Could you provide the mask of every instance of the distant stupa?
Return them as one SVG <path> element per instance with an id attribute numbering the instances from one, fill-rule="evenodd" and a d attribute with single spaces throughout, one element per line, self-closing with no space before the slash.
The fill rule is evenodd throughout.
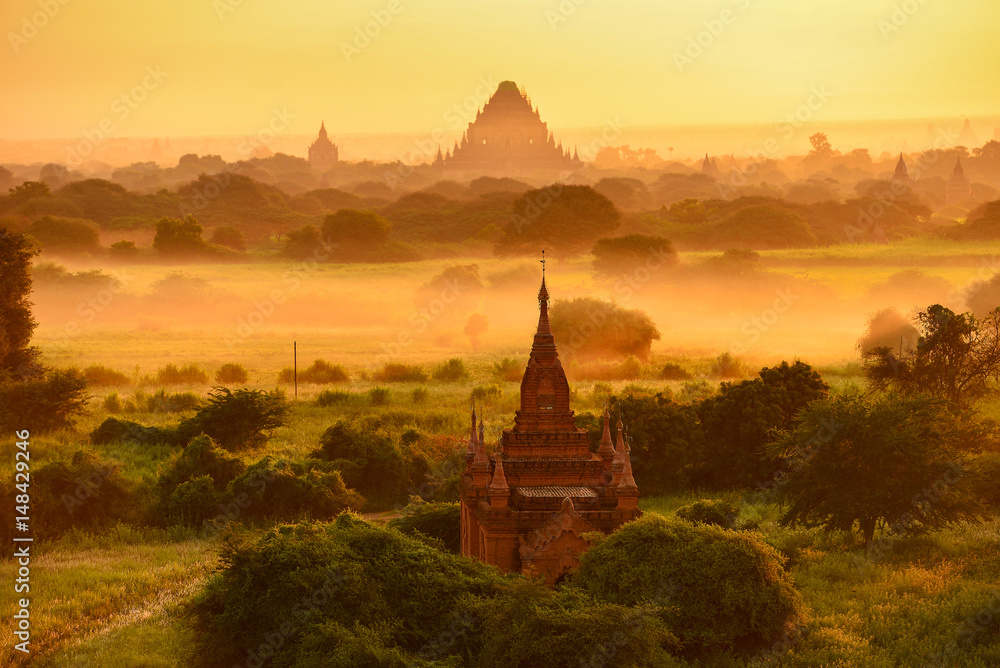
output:
<path id="1" fill-rule="evenodd" d="M 330 141 L 325 127 L 325 123 L 321 121 L 321 126 L 317 138 L 310 146 L 308 150 L 308 160 L 313 169 L 320 172 L 325 172 L 337 163 L 339 159 L 339 154 L 338 147 Z"/>
<path id="2" fill-rule="evenodd" d="M 905 161 L 901 152 L 899 157 L 892 180 L 898 182 L 909 184 L 913 182 L 909 175 Z"/>
<path id="3" fill-rule="evenodd" d="M 977 136 L 973 130 L 969 119 L 966 119 L 962 129 L 959 135 L 959 144 L 969 148 L 978 147 L 980 144 Z"/>
<path id="4" fill-rule="evenodd" d="M 512 81 L 503 81 L 467 129 L 460 142 L 456 142 L 451 154 L 441 157 L 446 169 L 494 175 L 525 173 L 523 172 L 572 170 L 582 166 L 581 161 L 556 141 L 525 93 Z"/>
<path id="5" fill-rule="evenodd" d="M 962 202 L 968 199 L 972 196 L 971 184 L 965 175 L 960 156 L 956 163 L 953 173 L 946 186 L 946 202 L 949 204 L 954 204 Z"/>

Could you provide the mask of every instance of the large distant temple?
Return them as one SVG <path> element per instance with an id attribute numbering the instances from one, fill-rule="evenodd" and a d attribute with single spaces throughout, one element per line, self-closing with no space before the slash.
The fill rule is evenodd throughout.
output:
<path id="1" fill-rule="evenodd" d="M 639 493 L 632 474 L 629 448 L 619 419 L 616 445 L 612 444 L 609 413 L 605 410 L 603 436 L 597 453 L 590 452 L 587 431 L 576 427 L 569 403 L 569 386 L 557 352 L 548 317 L 548 298 L 543 268 L 542 285 L 538 296 L 540 314 L 531 352 L 521 384 L 520 410 L 516 411 L 513 428 L 504 430 L 494 459 L 487 457 L 484 426 L 473 411 L 465 468 L 460 484 L 461 504 L 461 553 L 494 565 L 505 572 L 518 572 L 542 578 L 551 587 L 578 565 L 581 554 L 588 548 L 585 533 L 599 531 L 607 534 L 642 514 L 637 505 Z"/>
<path id="2" fill-rule="evenodd" d="M 446 170 L 492 175 L 529 173 L 539 171 L 554 172 L 578 169 L 583 166 L 575 150 L 572 155 L 556 141 L 525 93 L 513 81 L 502 81 L 490 99 L 469 125 L 460 142 L 456 142 L 453 150 L 442 157 Z"/>
<path id="3" fill-rule="evenodd" d="M 321 122 L 321 127 L 317 138 L 310 146 L 308 150 L 308 160 L 312 168 L 320 172 L 324 172 L 336 164 L 339 158 L 338 153 L 338 147 L 329 140 L 325 127 L 325 123 Z"/>

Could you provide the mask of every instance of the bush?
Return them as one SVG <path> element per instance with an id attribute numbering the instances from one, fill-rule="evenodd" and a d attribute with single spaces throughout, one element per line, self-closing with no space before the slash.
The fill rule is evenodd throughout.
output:
<path id="1" fill-rule="evenodd" d="M 557 301 L 550 310 L 551 329 L 559 348 L 560 355 L 570 359 L 576 356 L 584 358 L 611 358 L 631 355 L 643 360 L 647 360 L 653 340 L 660 340 L 660 333 L 650 318 L 642 311 L 635 309 L 626 309 L 613 303 L 587 297 L 566 301 Z"/>
<path id="2" fill-rule="evenodd" d="M 323 384 L 341 383 L 349 381 L 349 375 L 343 366 L 331 364 L 321 359 L 316 359 L 311 366 L 298 372 L 298 381 L 307 384 Z M 284 368 L 279 375 L 279 382 L 287 384 L 293 383 L 295 377 L 293 368 Z"/>
<path id="3" fill-rule="evenodd" d="M 269 438 L 266 432 L 285 425 L 289 408 L 283 394 L 277 391 L 269 393 L 259 390 L 239 389 L 234 392 L 226 388 L 216 387 L 209 394 L 208 402 L 193 417 L 182 420 L 177 430 L 182 440 L 203 432 L 211 437 L 223 448 L 229 451 L 262 446 Z"/>
<path id="4" fill-rule="evenodd" d="M 45 216 L 34 221 L 28 228 L 28 233 L 38 241 L 44 251 L 60 253 L 94 253 L 100 250 L 99 230 L 95 224 L 87 220 L 60 218 Z"/>
<path id="5" fill-rule="evenodd" d="M 74 418 L 84 412 L 89 398 L 86 393 L 86 381 L 78 369 L 50 370 L 43 378 L 18 382 L 0 383 L 0 428 L 8 432 L 29 426 L 31 433 L 44 433 L 72 426 Z"/>
<path id="6" fill-rule="evenodd" d="M 438 540 L 444 548 L 454 553 L 461 552 L 460 537 L 461 511 L 458 502 L 450 503 L 423 503 L 415 505 L 408 505 L 403 511 L 403 515 L 393 519 L 388 523 L 388 527 L 396 529 L 407 535 L 417 534 Z"/>
<path id="7" fill-rule="evenodd" d="M 660 377 L 664 380 L 689 380 L 693 378 L 693 375 L 681 366 L 675 363 L 666 363 L 660 373 Z"/>
<path id="8" fill-rule="evenodd" d="M 496 399 L 502 396 L 502 390 L 499 385 L 495 384 L 487 386 L 478 386 L 473 389 L 470 394 L 470 399 L 473 401 L 484 401 L 488 399 Z"/>
<path id="9" fill-rule="evenodd" d="M 719 355 L 712 363 L 711 372 L 714 377 L 724 379 L 731 379 L 744 377 L 746 374 L 746 370 L 742 361 L 728 352 Z"/>
<path id="10" fill-rule="evenodd" d="M 652 514 L 625 525 L 584 553 L 574 585 L 601 601 L 630 606 L 650 601 L 664 605 L 660 612 L 671 630 L 678 635 L 688 653 L 720 651 L 748 654 L 783 638 L 803 615 L 803 605 L 783 567 L 783 558 L 776 550 L 751 533 L 729 531 L 713 526 L 693 524 Z"/>
<path id="11" fill-rule="evenodd" d="M 315 402 L 316 406 L 321 407 L 327 407 L 340 404 L 348 403 L 354 399 L 356 395 L 348 391 L 336 390 L 323 390 L 317 396 Z"/>
<path id="12" fill-rule="evenodd" d="M 389 388 L 376 387 L 369 389 L 369 397 L 373 406 L 377 406 L 388 405 L 390 398 L 390 392 Z"/>
<path id="13" fill-rule="evenodd" d="M 374 380 L 381 382 L 414 382 L 423 383 L 428 380 L 428 376 L 420 366 L 413 366 L 397 363 L 386 363 L 381 370 L 374 373 Z"/>
<path id="14" fill-rule="evenodd" d="M 148 444 L 160 442 L 173 442 L 173 434 L 171 430 L 145 426 L 134 422 L 112 418 L 106 418 L 95 430 L 90 433 L 90 442 L 94 445 L 106 445 L 118 443 L 127 443 Z"/>
<path id="15" fill-rule="evenodd" d="M 499 379 L 509 382 L 520 382 L 524 373 L 525 367 L 523 363 L 511 358 L 505 358 L 493 364 L 493 372 Z"/>
<path id="16" fill-rule="evenodd" d="M 697 407 L 706 440 L 695 484 L 708 488 L 752 487 L 772 480 L 779 467 L 779 461 L 765 453 L 766 446 L 773 442 L 778 431 L 791 429 L 795 415 L 813 402 L 826 397 L 830 388 L 809 365 L 797 361 L 791 365 L 783 361 L 779 366 L 761 369 L 758 378 L 737 383 L 722 382 L 718 395 L 703 400 Z"/>
<path id="17" fill-rule="evenodd" d="M 181 384 L 198 385 L 203 385 L 207 384 L 209 379 L 208 375 L 195 364 L 192 363 L 180 368 L 173 364 L 169 364 L 161 369 L 157 372 L 156 383 L 163 385 L 177 385 Z"/>
<path id="18" fill-rule="evenodd" d="M 669 240 L 662 237 L 633 234 L 621 237 L 598 239 L 592 250 L 594 256 L 593 269 L 595 276 L 609 280 L 620 279 L 623 275 L 636 278 L 640 283 L 652 279 L 662 280 L 666 274 L 664 270 L 677 264 L 677 255 Z M 641 268 L 645 274 L 635 274 Z"/>
<path id="19" fill-rule="evenodd" d="M 432 377 L 436 380 L 450 382 L 465 379 L 469 375 L 462 360 L 457 358 L 449 360 L 438 366 L 433 370 Z"/>
<path id="20" fill-rule="evenodd" d="M 242 516 L 254 520 L 328 519 L 349 508 L 360 508 L 364 503 L 364 499 L 354 491 L 347 489 L 340 472 L 318 469 L 310 464 L 297 464 L 280 461 L 275 462 L 269 455 L 251 466 L 231 483 L 228 490 L 232 498 L 244 498 L 249 500 L 249 506 L 244 508 Z"/>
<path id="21" fill-rule="evenodd" d="M 277 527 L 259 538 L 237 535 L 226 539 L 221 550 L 222 570 L 214 575 L 192 605 L 197 651 L 207 665 L 231 665 L 245 662 L 248 656 L 271 656 L 274 664 L 293 668 L 375 666 L 543 666 L 561 668 L 581 665 L 580 656 L 605 660 L 611 647 L 617 665 L 677 666 L 663 650 L 676 642 L 650 610 L 595 603 L 572 593 L 557 593 L 502 575 L 487 565 L 428 546 L 425 541 L 367 523 L 346 512 L 331 524 L 307 523 Z M 303 609 L 303 601 L 313 601 L 308 624 L 289 624 Z M 281 638 L 272 646 L 267 638 Z"/>
<path id="22" fill-rule="evenodd" d="M 344 420 L 339 420 L 322 434 L 318 450 L 311 452 L 310 457 L 330 462 L 342 473 L 345 483 L 362 494 L 375 506 L 390 506 L 397 503 L 405 503 L 412 489 L 416 489 L 423 479 L 428 467 L 425 461 L 415 456 L 411 448 L 396 441 L 383 429 L 360 425 L 356 427 Z"/>
<path id="23" fill-rule="evenodd" d="M 125 409 L 118 392 L 112 392 L 106 396 L 102 403 L 102 407 L 107 413 L 116 414 L 121 413 Z"/>
<path id="24" fill-rule="evenodd" d="M 113 525 L 126 518 L 133 507 L 131 485 L 120 475 L 120 465 L 100 458 L 95 452 L 81 449 L 73 454 L 70 461 L 53 461 L 31 471 L 31 492 L 32 529 L 36 538 L 51 538 L 71 529 L 96 530 Z"/>
<path id="25" fill-rule="evenodd" d="M 202 403 L 201 397 L 192 392 L 167 393 L 166 389 L 162 388 L 151 394 L 147 393 L 141 390 L 137 390 L 132 398 L 121 403 L 123 413 L 172 413 L 183 412 L 199 408 Z"/>
<path id="26" fill-rule="evenodd" d="M 242 365 L 235 363 L 226 363 L 216 372 L 215 381 L 221 384 L 245 384 L 248 379 L 248 372 Z"/>
<path id="27" fill-rule="evenodd" d="M 83 370 L 83 375 L 88 384 L 94 386 L 110 386 L 119 387 L 129 385 L 130 381 L 129 377 L 123 373 L 100 365 L 91 365 Z"/>
<path id="28" fill-rule="evenodd" d="M 230 226 L 223 226 L 214 228 L 211 241 L 214 244 L 232 249 L 241 253 L 246 251 L 246 244 L 244 234 L 239 230 Z"/>
<path id="29" fill-rule="evenodd" d="M 739 503 L 727 500 L 713 500 L 709 499 L 700 501 L 681 507 L 675 511 L 677 517 L 691 522 L 714 525 L 727 529 L 732 529 L 735 525 L 735 520 L 739 510 Z"/>
<path id="30" fill-rule="evenodd" d="M 414 403 L 419 404 L 425 403 L 429 397 L 429 391 L 424 387 L 418 387 L 413 390 L 412 395 L 412 399 Z"/>

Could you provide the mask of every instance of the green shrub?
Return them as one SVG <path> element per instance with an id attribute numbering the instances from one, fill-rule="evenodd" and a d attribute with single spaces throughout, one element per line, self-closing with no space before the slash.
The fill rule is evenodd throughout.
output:
<path id="1" fill-rule="evenodd" d="M 674 363 L 665 364 L 660 373 L 660 377 L 664 380 L 689 380 L 693 378 L 692 374 L 678 364 Z"/>
<path id="2" fill-rule="evenodd" d="M 719 355 L 712 363 L 711 372 L 714 377 L 724 379 L 731 379 L 743 377 L 747 375 L 745 366 L 741 360 L 727 352 Z"/>
<path id="3" fill-rule="evenodd" d="M 163 385 L 193 384 L 202 385 L 208 384 L 209 376 L 194 363 L 179 368 L 173 364 L 169 364 L 157 372 L 156 383 Z"/>
<path id="4" fill-rule="evenodd" d="M 109 386 L 118 387 L 130 385 L 130 378 L 125 374 L 101 365 L 91 365 L 83 370 L 83 375 L 89 385 L 96 386 Z"/>
<path id="5" fill-rule="evenodd" d="M 72 426 L 74 418 L 84 412 L 89 398 L 86 393 L 87 382 L 79 371 L 73 368 L 64 370 L 49 370 L 43 378 L 14 382 L 0 383 L 0 428 L 8 432 L 29 427 L 32 433 L 44 433 Z"/>
<path id="6" fill-rule="evenodd" d="M 414 403 L 419 404 L 425 403 L 429 397 L 429 391 L 424 387 L 418 387 L 413 390 L 412 395 L 412 399 Z"/>
<path id="7" fill-rule="evenodd" d="M 440 541 L 444 548 L 455 553 L 459 553 L 461 549 L 460 540 L 460 524 L 461 520 L 459 502 L 450 503 L 423 503 L 415 505 L 408 505 L 404 510 L 402 516 L 393 519 L 389 522 L 388 526 L 399 530 L 408 536 L 417 533 Z"/>
<path id="8" fill-rule="evenodd" d="M 573 584 L 601 601 L 632 606 L 648 601 L 662 605 L 661 613 L 669 628 L 679 637 L 688 653 L 714 652 L 749 654 L 783 638 L 803 615 L 802 603 L 783 567 L 783 559 L 777 551 L 753 534 L 647 514 L 638 520 L 629 523 L 585 552 Z"/>
<path id="9" fill-rule="evenodd" d="M 112 392 L 106 396 L 102 403 L 102 407 L 107 413 L 116 414 L 120 413 L 124 410 L 124 406 L 118 393 L 116 392 Z"/>
<path id="10" fill-rule="evenodd" d="M 317 396 L 315 402 L 316 406 L 321 407 L 327 407 L 347 403 L 353 400 L 356 395 L 348 391 L 338 390 L 323 390 Z"/>
<path id="11" fill-rule="evenodd" d="M 397 363 L 386 363 L 383 368 L 374 374 L 374 380 L 381 382 L 412 382 L 423 383 L 428 380 L 428 376 L 420 366 L 413 366 Z"/>
<path id="12" fill-rule="evenodd" d="M 390 392 L 389 388 L 375 387 L 369 390 L 369 397 L 373 406 L 380 406 L 389 404 Z"/>
<path id="13" fill-rule="evenodd" d="M 137 389 L 133 397 L 123 402 L 122 410 L 126 413 L 173 413 L 189 411 L 200 407 L 202 403 L 201 397 L 193 392 L 167 393 L 166 389 L 162 388 L 151 394 Z"/>
<path id="14" fill-rule="evenodd" d="M 217 387 L 210 392 L 207 403 L 193 417 L 182 420 L 177 429 L 182 441 L 203 432 L 208 435 L 226 450 L 260 447 L 269 439 L 267 432 L 286 424 L 289 407 L 283 393 L 276 391 L 271 392 L 242 388 L 233 392 L 227 388 Z"/>
<path id="15" fill-rule="evenodd" d="M 665 278 L 666 269 L 677 264 L 677 255 L 670 241 L 664 237 L 633 234 L 628 236 L 598 239 L 593 247 L 593 270 L 596 277 L 612 280 L 619 279 L 624 275 L 630 278 L 634 276 L 637 281 Z"/>
<path id="16" fill-rule="evenodd" d="M 364 425 L 355 426 L 344 420 L 339 420 L 321 435 L 319 448 L 311 453 L 310 457 L 330 462 L 341 472 L 347 485 L 361 493 L 375 506 L 390 506 L 397 503 L 405 503 L 411 490 L 421 483 L 427 468 L 426 464 L 413 457 L 411 450 L 396 442 L 385 430 Z"/>
<path id="17" fill-rule="evenodd" d="M 57 218 L 50 216 L 45 216 L 32 222 L 28 229 L 28 233 L 38 241 L 44 251 L 62 253 L 96 253 L 100 248 L 99 228 L 89 220 L 63 218 Z"/>
<path id="18" fill-rule="evenodd" d="M 70 461 L 53 461 L 31 470 L 31 510 L 32 530 L 36 538 L 52 538 L 70 529 L 97 530 L 111 526 L 126 518 L 133 508 L 131 485 L 121 476 L 119 464 L 101 458 L 93 451 L 79 450 L 74 453 Z"/>
<path id="19" fill-rule="evenodd" d="M 93 445 L 106 445 L 118 443 L 130 443 L 147 444 L 159 442 L 173 442 L 173 434 L 172 430 L 145 426 L 134 422 L 112 418 L 106 418 L 95 430 L 90 433 L 90 440 Z"/>
<path id="20" fill-rule="evenodd" d="M 467 378 L 469 375 L 462 360 L 457 358 L 453 358 L 443 363 L 435 368 L 432 375 L 435 380 L 448 382 L 461 380 Z"/>
<path id="21" fill-rule="evenodd" d="M 637 309 L 626 309 L 616 304 L 589 297 L 558 301 L 550 308 L 550 319 L 552 332 L 559 345 L 559 354 L 567 359 L 575 357 L 588 358 L 613 358 L 631 355 L 643 360 L 647 359 L 653 341 L 660 339 L 660 333 L 648 315 Z"/>
<path id="22" fill-rule="evenodd" d="M 509 382 L 519 382 L 522 378 L 525 368 L 523 363 L 511 358 L 505 358 L 498 362 L 494 363 L 493 372 L 499 379 Z"/>
<path id="23" fill-rule="evenodd" d="M 198 652 L 206 665 L 233 665 L 254 657 L 294 668 L 373 666 L 482 666 L 488 668 L 515 666 L 577 667 L 583 665 L 676 666 L 663 650 L 677 644 L 651 609 L 596 603 L 570 591 L 559 594 L 517 578 L 503 577 L 493 567 L 428 546 L 426 542 L 391 529 L 374 526 L 347 512 L 331 524 L 305 523 L 277 527 L 256 539 L 241 534 L 228 537 L 221 548 L 222 569 L 212 577 L 191 606 Z M 308 624 L 288 623 L 309 610 Z"/>
<path id="24" fill-rule="evenodd" d="M 190 440 L 179 453 L 175 454 L 162 470 L 157 480 L 156 489 L 161 504 L 165 504 L 169 498 L 180 485 L 204 476 L 208 477 L 217 492 L 223 492 L 229 483 L 245 471 L 246 467 L 240 459 L 230 456 L 213 442 L 211 438 L 205 435 L 200 435 Z"/>
<path id="25" fill-rule="evenodd" d="M 349 375 L 343 366 L 331 364 L 321 359 L 316 359 L 311 366 L 298 372 L 298 381 L 307 384 L 323 384 L 342 383 L 349 381 Z M 294 368 L 285 368 L 280 372 L 279 382 L 287 384 L 294 382 L 295 378 Z"/>
<path id="26" fill-rule="evenodd" d="M 473 389 L 470 394 L 470 399 L 474 401 L 484 401 L 488 399 L 496 399 L 502 396 L 502 390 L 499 385 L 495 384 L 487 386 L 478 386 Z"/>
<path id="27" fill-rule="evenodd" d="M 299 464 L 273 460 L 270 456 L 265 456 L 232 481 L 227 489 L 234 499 L 248 499 L 241 514 L 243 518 L 261 520 L 265 519 L 288 520 L 305 518 L 328 519 L 349 508 L 360 508 L 364 503 L 364 498 L 354 491 L 347 488 L 339 471 L 316 468 L 313 463 Z"/>
<path id="28" fill-rule="evenodd" d="M 674 513 L 680 518 L 692 522 L 714 525 L 727 529 L 732 529 L 735 525 L 735 520 L 739 510 L 739 503 L 727 500 L 716 499 L 716 500 L 709 499 L 696 502 L 677 509 Z"/>
<path id="29" fill-rule="evenodd" d="M 196 526 L 207 520 L 220 514 L 220 510 L 228 499 L 226 495 L 216 490 L 212 478 L 208 475 L 203 475 L 180 483 L 169 495 L 160 510 L 161 516 L 167 524 L 176 524 Z"/>
<path id="30" fill-rule="evenodd" d="M 242 365 L 235 363 L 226 363 L 216 372 L 215 381 L 220 384 L 245 384 L 248 379 L 248 372 Z"/>

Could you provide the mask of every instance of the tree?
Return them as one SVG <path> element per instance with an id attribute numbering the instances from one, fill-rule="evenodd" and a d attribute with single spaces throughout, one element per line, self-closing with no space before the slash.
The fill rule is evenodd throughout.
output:
<path id="1" fill-rule="evenodd" d="M 337 244 L 343 248 L 357 248 L 366 249 L 380 246 L 387 242 L 392 228 L 391 223 L 372 211 L 353 209 L 342 209 L 325 217 L 322 227 L 323 238 L 328 242 Z"/>
<path id="2" fill-rule="evenodd" d="M 474 351 L 478 351 L 481 345 L 482 337 L 488 330 L 489 323 L 487 315 L 483 313 L 471 313 L 467 320 L 463 332 L 469 339 Z"/>
<path id="3" fill-rule="evenodd" d="M 773 440 L 775 430 L 790 429 L 795 415 L 813 402 L 826 397 L 829 387 L 810 366 L 800 361 L 791 365 L 783 361 L 779 366 L 761 369 L 757 378 L 736 383 L 723 382 L 717 395 L 704 400 L 696 407 L 703 426 L 705 442 L 696 477 L 699 484 L 717 488 L 750 487 L 772 479 L 779 463 L 766 454 L 765 447 Z"/>
<path id="4" fill-rule="evenodd" d="M 1000 306 L 1000 273 L 993 276 L 989 281 L 981 282 L 970 288 L 966 296 L 966 302 L 969 307 L 977 317 L 987 317 L 990 312 Z"/>
<path id="5" fill-rule="evenodd" d="M 879 311 L 870 317 L 865 333 L 858 341 L 858 347 L 863 356 L 870 354 L 878 348 L 896 349 L 900 350 L 914 346 L 918 338 L 918 333 L 915 327 L 894 308 L 890 307 Z"/>
<path id="6" fill-rule="evenodd" d="M 94 253 L 100 250 L 100 242 L 99 231 L 96 225 L 87 220 L 60 218 L 45 216 L 36 220 L 29 226 L 28 231 L 40 244 L 43 251 L 70 253 Z"/>
<path id="7" fill-rule="evenodd" d="M 167 218 L 163 218 L 158 221 L 156 234 L 153 241 L 153 248 L 160 254 L 166 257 L 172 257 L 198 255 L 206 250 L 207 245 L 202 236 L 203 229 L 193 216 L 187 216 L 184 220 Z"/>
<path id="8" fill-rule="evenodd" d="M 745 248 L 763 250 L 814 246 L 818 242 L 815 234 L 800 214 L 792 210 L 768 204 L 758 204 L 741 208 L 713 226 L 712 234 L 718 242 L 734 248 Z"/>
<path id="9" fill-rule="evenodd" d="M 723 651 L 728 657 L 745 653 L 750 654 L 782 639 L 791 625 L 802 618 L 805 611 L 801 598 L 783 567 L 783 557 L 757 533 L 737 532 L 648 513 L 639 519 L 623 526 L 584 552 L 573 584 L 598 601 L 630 606 L 649 602 L 660 606 L 662 618 L 679 637 L 687 653 L 693 657 L 705 651 Z"/>
<path id="10" fill-rule="evenodd" d="M 544 248 L 557 258 L 564 259 L 581 254 L 589 250 L 598 237 L 607 235 L 618 227 L 621 214 L 609 199 L 588 186 L 572 186 L 555 184 L 526 192 L 512 204 L 511 220 L 504 226 L 503 235 L 493 250 L 498 256 L 534 255 Z"/>
<path id="11" fill-rule="evenodd" d="M 211 240 L 212 243 L 232 249 L 239 252 L 245 252 L 246 248 L 245 237 L 241 231 L 231 226 L 223 226 L 214 228 Z"/>
<path id="12" fill-rule="evenodd" d="M 480 278 L 478 265 L 471 265 L 454 265 L 447 267 L 429 281 L 418 288 L 415 295 L 415 304 L 428 324 L 438 320 L 442 314 L 457 315 L 474 310 L 479 304 L 486 289 Z"/>
<path id="13" fill-rule="evenodd" d="M 209 394 L 208 402 L 193 417 L 184 419 L 178 427 L 178 437 L 185 442 L 202 432 L 208 435 L 221 447 L 230 451 L 261 446 L 269 439 L 266 432 L 286 424 L 289 407 L 282 393 L 241 388 L 234 392 L 225 387 L 216 387 Z"/>
<path id="14" fill-rule="evenodd" d="M 890 347 L 876 347 L 863 355 L 863 366 L 870 385 L 877 390 L 891 389 L 909 394 L 929 393 L 947 400 L 960 407 L 967 407 L 979 399 L 997 393 L 1000 377 L 1000 308 L 995 309 L 980 321 L 971 313 L 956 314 L 946 307 L 936 304 L 917 313 L 916 324 L 919 334 L 915 346 L 905 347 L 901 354 Z"/>
<path id="15" fill-rule="evenodd" d="M 574 357 L 589 358 L 613 358 L 631 355 L 644 360 L 648 358 L 653 340 L 660 340 L 660 332 L 646 313 L 637 309 L 626 309 L 612 302 L 607 302 L 596 298 L 586 297 L 570 300 L 559 300 L 549 310 L 550 325 L 561 355 L 568 360 Z"/>
<path id="16" fill-rule="evenodd" d="M 668 239 L 657 236 L 648 236 L 635 234 L 621 237 L 599 239 L 593 247 L 592 252 L 594 256 L 593 267 L 595 276 L 613 280 L 631 274 L 637 281 L 657 277 L 663 278 L 660 271 L 677 264 L 677 255 Z"/>
<path id="17" fill-rule="evenodd" d="M 969 449 L 986 440 L 985 428 L 952 411 L 947 401 L 926 395 L 867 397 L 853 393 L 818 402 L 806 409 L 782 439 L 768 448 L 769 454 L 791 462 L 778 493 L 786 507 L 781 524 L 850 531 L 857 527 L 869 547 L 880 523 L 895 533 L 937 528 L 960 520 L 976 521 L 983 512 L 973 479 Z"/>
<path id="18" fill-rule="evenodd" d="M 283 251 L 285 255 L 294 259 L 305 259 L 320 255 L 323 245 L 321 232 L 317 226 L 311 224 L 295 230 L 291 230 L 285 234 L 286 242 Z"/>
<path id="19" fill-rule="evenodd" d="M 37 375 L 41 368 L 37 365 L 38 350 L 29 345 L 33 331 L 37 324 L 33 316 L 28 298 L 32 288 L 31 265 L 32 258 L 38 251 L 25 235 L 8 232 L 5 228 L 0 227 L 0 302 L 0 381 L 7 379 L 19 380 Z"/>
<path id="20" fill-rule="evenodd" d="M 29 425 L 32 432 L 43 433 L 72 426 L 73 420 L 77 415 L 85 412 L 89 397 L 86 393 L 87 383 L 82 373 L 76 368 L 61 370 L 49 370 L 43 378 L 35 378 L 0 384 L 0 430 L 9 431 L 23 428 L 22 425 Z"/>
<path id="21" fill-rule="evenodd" d="M 687 198 L 671 205 L 667 211 L 668 218 L 679 223 L 686 224 L 701 224 L 706 222 L 710 217 L 718 212 L 718 208 L 706 208 L 703 202 L 692 198 Z"/>
<path id="22" fill-rule="evenodd" d="M 808 137 L 812 148 L 807 156 L 817 158 L 828 158 L 833 156 L 834 152 L 826 134 L 822 133 L 816 133 Z"/>

